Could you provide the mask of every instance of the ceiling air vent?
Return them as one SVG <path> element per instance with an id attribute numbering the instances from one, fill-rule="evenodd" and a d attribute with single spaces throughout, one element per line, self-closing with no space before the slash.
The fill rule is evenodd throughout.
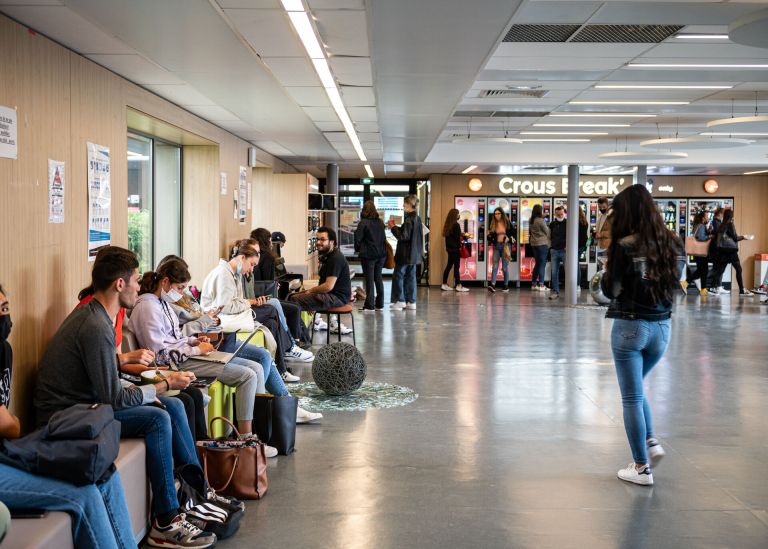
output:
<path id="1" fill-rule="evenodd" d="M 659 43 L 683 28 L 679 25 L 595 25 L 586 26 L 572 38 L 570 42 L 595 43 Z"/>
<path id="2" fill-rule="evenodd" d="M 566 42 L 582 25 L 560 25 L 538 24 L 518 24 L 511 27 L 505 36 L 502 42 Z"/>
<path id="3" fill-rule="evenodd" d="M 503 117 L 508 118 L 512 117 L 519 118 L 538 118 L 546 116 L 550 114 L 549 112 L 529 112 L 507 111 L 497 111 L 493 113 L 492 117 Z"/>
<path id="4" fill-rule="evenodd" d="M 487 118 L 493 116 L 494 111 L 455 111 L 453 115 L 454 117 L 481 118 Z"/>
<path id="5" fill-rule="evenodd" d="M 481 90 L 478 95 L 479 98 L 503 98 L 520 97 L 539 98 L 544 97 L 549 94 L 549 90 L 532 89 L 528 90 L 512 90 L 508 89 L 502 90 L 495 89 L 497 90 Z"/>

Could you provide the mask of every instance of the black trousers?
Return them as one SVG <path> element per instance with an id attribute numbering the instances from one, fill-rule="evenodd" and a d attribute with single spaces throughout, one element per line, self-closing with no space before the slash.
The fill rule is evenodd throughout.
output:
<path id="1" fill-rule="evenodd" d="M 282 375 L 286 370 L 284 355 L 294 344 L 293 340 L 290 334 L 283 329 L 280 323 L 278 314 L 273 307 L 267 305 L 259 307 L 253 307 L 256 320 L 265 326 L 271 332 L 277 343 L 277 349 L 275 357 L 275 361 L 278 370 Z"/>
<path id="2" fill-rule="evenodd" d="M 207 438 L 207 427 L 205 417 L 205 409 L 202 391 L 195 387 L 189 387 L 182 391 L 175 397 L 183 403 L 192 436 L 194 440 L 201 440 Z"/>
<path id="3" fill-rule="evenodd" d="M 707 288 L 707 284 L 709 268 L 709 261 L 708 257 L 702 257 L 696 256 L 694 259 L 696 265 L 696 269 L 692 272 L 688 271 L 687 281 L 689 284 L 695 282 L 696 279 L 700 280 L 701 289 Z"/>
<path id="4" fill-rule="evenodd" d="M 460 255 L 459 251 L 448 251 L 448 259 L 446 267 L 443 273 L 443 284 L 447 285 L 448 279 L 449 274 L 452 268 L 454 272 L 454 282 L 457 287 L 460 283 Z"/>
<path id="5" fill-rule="evenodd" d="M 383 308 L 384 304 L 384 289 L 382 271 L 386 257 L 375 259 L 367 259 L 361 258 L 361 264 L 365 281 L 366 299 L 364 305 L 365 309 Z"/>
<path id="6" fill-rule="evenodd" d="M 715 287 L 721 286 L 722 277 L 727 266 L 732 265 L 736 273 L 736 278 L 740 293 L 744 290 L 742 271 L 739 259 L 738 252 L 735 251 L 731 252 L 722 253 L 718 255 L 714 266 L 713 283 Z"/>

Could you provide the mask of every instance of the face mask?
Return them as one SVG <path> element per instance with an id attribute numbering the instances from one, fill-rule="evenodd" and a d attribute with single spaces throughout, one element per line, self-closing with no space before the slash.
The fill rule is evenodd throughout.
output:
<path id="1" fill-rule="evenodd" d="M 10 315 L 4 315 L 0 317 L 0 343 L 5 342 L 9 336 L 12 328 L 12 323 Z"/>
<path id="2" fill-rule="evenodd" d="M 176 289 L 172 289 L 168 292 L 162 291 L 161 294 L 161 298 L 168 303 L 175 303 L 184 297 Z"/>
<path id="3" fill-rule="evenodd" d="M 563 221 L 565 219 L 564 216 L 556 216 L 557 221 Z"/>
<path id="4" fill-rule="evenodd" d="M 239 262 L 236 268 L 236 274 L 240 275 L 242 274 L 243 266 L 242 262 Z"/>

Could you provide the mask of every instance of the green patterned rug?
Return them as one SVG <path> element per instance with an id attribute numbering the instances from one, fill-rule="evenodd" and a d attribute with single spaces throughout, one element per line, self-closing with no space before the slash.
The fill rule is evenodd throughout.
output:
<path id="1" fill-rule="evenodd" d="M 329 396 L 317 387 L 314 383 L 288 384 L 288 389 L 292 395 L 299 398 L 299 405 L 307 410 L 315 412 L 328 411 L 357 411 L 372 408 L 390 408 L 408 405 L 418 398 L 418 394 L 410 388 L 384 383 L 365 381 L 361 388 L 348 395 L 342 396 Z"/>

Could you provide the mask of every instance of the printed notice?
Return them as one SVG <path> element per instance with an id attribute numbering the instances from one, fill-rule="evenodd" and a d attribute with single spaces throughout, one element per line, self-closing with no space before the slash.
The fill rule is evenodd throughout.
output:
<path id="1" fill-rule="evenodd" d="M 65 195 L 65 162 L 48 159 L 48 166 L 49 198 L 49 223 L 57 224 L 64 223 L 65 217 L 64 209 Z"/>
<path id="2" fill-rule="evenodd" d="M 247 209 L 251 210 L 252 206 L 252 184 L 248 182 L 247 187 Z"/>
<path id="3" fill-rule="evenodd" d="M 238 214 L 240 224 L 245 224 L 247 213 L 247 168 L 240 165 L 239 176 L 239 191 L 238 202 L 239 210 Z"/>
<path id="4" fill-rule="evenodd" d="M 17 141 L 17 114 L 16 109 L 4 106 L 0 106 L 0 157 L 16 159 L 18 150 Z"/>
<path id="5" fill-rule="evenodd" d="M 110 245 L 111 225 L 111 209 L 110 164 L 109 148 L 88 142 L 87 146 L 88 166 L 88 199 L 89 203 L 88 230 L 88 260 L 93 262 L 100 248 Z"/>
<path id="6" fill-rule="evenodd" d="M 226 195 L 227 193 L 227 174 L 224 172 L 220 172 L 220 194 L 222 195 Z"/>

